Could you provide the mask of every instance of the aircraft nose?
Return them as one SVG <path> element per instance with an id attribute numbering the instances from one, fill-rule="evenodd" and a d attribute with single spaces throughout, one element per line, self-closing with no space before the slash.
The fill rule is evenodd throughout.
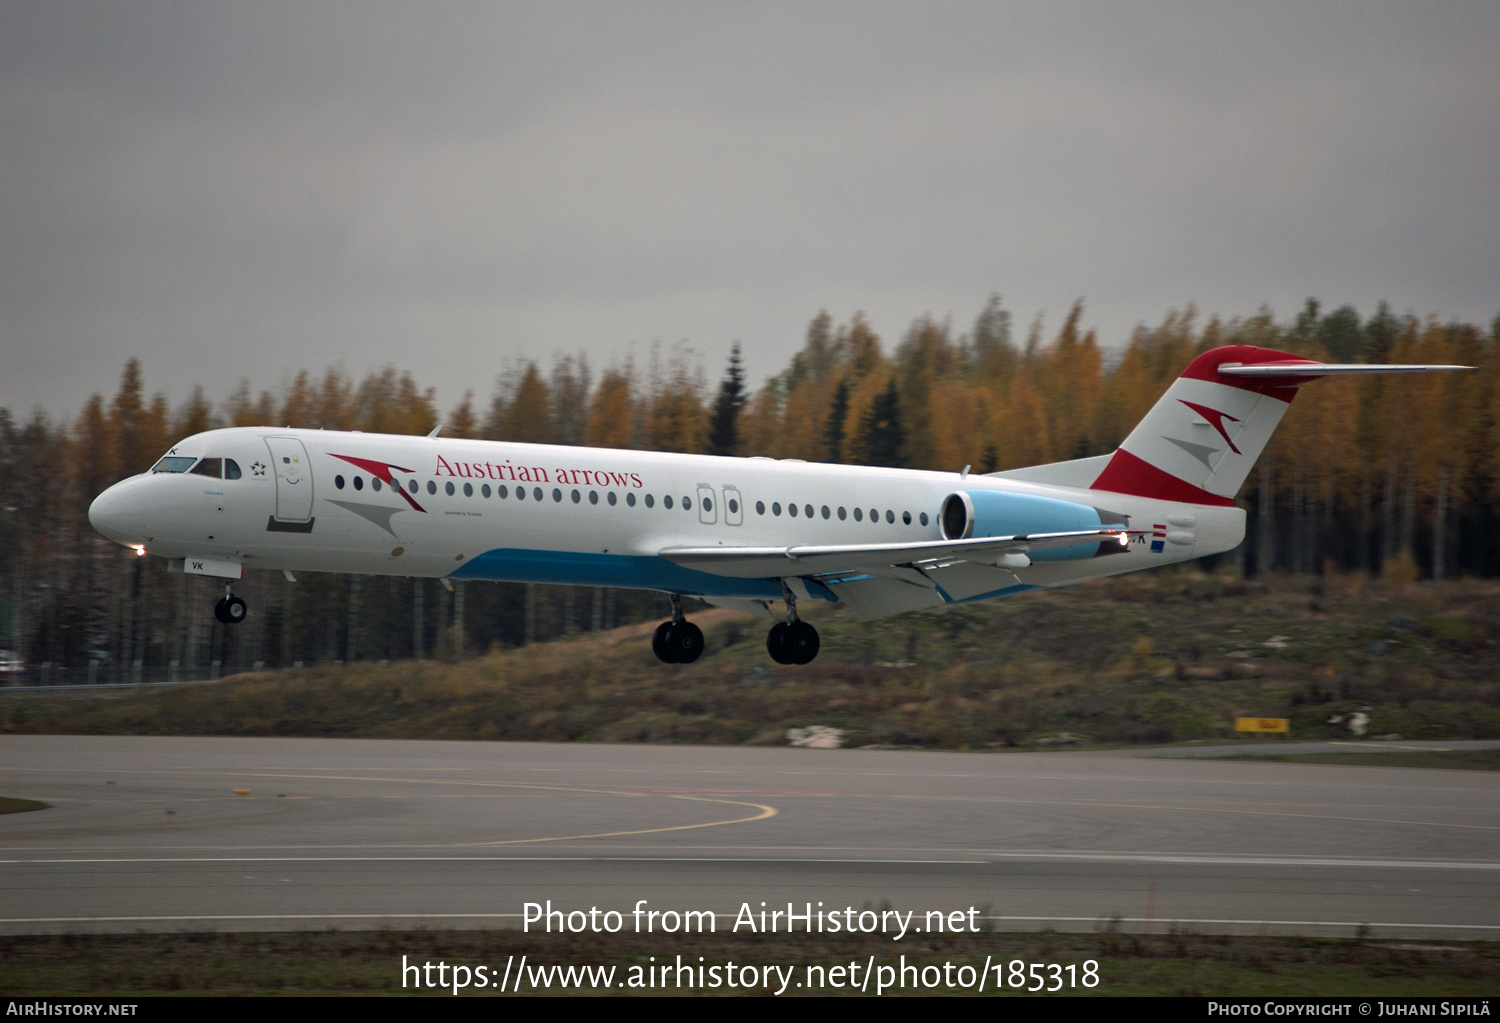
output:
<path id="1" fill-rule="evenodd" d="M 142 509 L 132 493 L 133 488 L 127 487 L 125 483 L 119 483 L 109 488 L 98 496 L 90 505 L 88 516 L 90 523 L 99 533 L 116 542 L 129 546 L 144 544 L 148 539 L 144 533 Z"/>

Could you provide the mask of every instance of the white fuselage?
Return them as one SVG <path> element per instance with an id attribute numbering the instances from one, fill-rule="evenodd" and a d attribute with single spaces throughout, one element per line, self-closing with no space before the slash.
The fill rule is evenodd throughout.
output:
<path id="1" fill-rule="evenodd" d="M 1120 555 L 1028 565 L 1006 575 L 1014 584 L 966 596 L 943 593 L 934 603 L 957 602 L 1147 568 L 1229 550 L 1243 539 L 1244 513 L 1237 508 L 1193 505 L 1008 478 L 773 460 L 358 433 L 242 427 L 199 433 L 173 447 L 172 457 L 223 460 L 222 476 L 160 471 L 125 479 L 98 497 L 90 518 L 105 536 L 155 555 L 256 568 L 629 587 L 732 600 L 777 600 L 783 595 L 778 578 L 738 578 L 682 567 L 657 556 L 664 548 L 873 544 L 941 540 L 940 509 L 954 491 L 998 491 L 1042 496 L 1103 508 L 1128 518 L 1133 540 Z M 798 580 L 791 561 L 785 577 L 799 595 L 838 599 L 838 588 Z"/>

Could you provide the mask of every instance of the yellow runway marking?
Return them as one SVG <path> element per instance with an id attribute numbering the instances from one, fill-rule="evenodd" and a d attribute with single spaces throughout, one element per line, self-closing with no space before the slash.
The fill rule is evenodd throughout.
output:
<path id="1" fill-rule="evenodd" d="M 210 772 L 225 777 L 294 779 L 326 781 L 334 780 L 434 786 L 449 785 L 467 787 L 540 790 L 544 792 L 637 797 L 663 796 L 667 798 L 750 807 L 760 812 L 750 816 L 692 824 L 588 834 L 442 844 L 443 848 L 480 847 L 616 837 L 698 829 L 764 820 L 777 815 L 778 809 L 767 805 L 736 800 L 698 796 L 636 792 L 621 790 L 533 784 L 445 779 L 383 777 L 377 776 L 314 775 L 244 771 Z M 128 772 L 129 775 L 158 775 L 181 776 L 177 771 L 139 770 Z M 206 797 L 183 797 L 182 802 L 200 801 Z M 80 769 L 59 769 L 63 772 L 75 772 Z M 365 796 L 358 798 L 381 798 Z M 149 801 L 159 802 L 160 798 Z"/>
<path id="2" fill-rule="evenodd" d="M 1209 813 L 1327 820 L 1480 830 L 1500 831 L 1500 826 L 1478 824 L 1288 811 L 1124 803 L 1084 800 L 1038 800 L 988 796 L 915 795 L 831 792 L 827 793 L 794 793 L 805 798 L 862 798 L 993 803 L 1006 805 L 1069 806 L 1190 813 Z M 466 780 L 286 773 L 258 771 L 214 771 L 206 774 L 225 777 L 301 779 L 323 781 L 331 780 L 434 786 L 522 789 L 587 794 L 640 797 L 659 794 L 600 788 Z M 774 809 L 758 804 L 726 800 L 710 800 L 755 807 L 767 811 L 753 817 L 704 824 L 608 833 L 595 836 L 566 836 L 573 838 L 618 836 L 697 828 L 765 819 L 778 813 Z M 178 771 L 132 770 L 121 775 L 165 775 L 181 777 Z M 558 838 L 507 840 L 494 844 L 566 840 Z M 75 773 L 86 769 L 47 769 L 53 773 Z M 702 797 L 671 796 L 668 798 L 698 798 Z"/>
<path id="3" fill-rule="evenodd" d="M 730 800 L 678 795 L 669 798 L 722 803 L 756 808 L 762 812 L 755 815 L 731 820 L 708 822 L 704 823 L 602 833 L 538 838 L 505 840 L 458 844 L 468 846 L 491 846 L 625 836 L 695 829 L 762 820 L 777 815 L 778 811 L 774 808 L 766 805 Z"/>

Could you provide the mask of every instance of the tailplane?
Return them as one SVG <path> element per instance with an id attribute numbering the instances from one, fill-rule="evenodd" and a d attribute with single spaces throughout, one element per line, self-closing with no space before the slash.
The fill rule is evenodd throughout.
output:
<path id="1" fill-rule="evenodd" d="M 1092 489 L 1165 500 L 1220 506 L 1230 505 L 1302 384 L 1327 376 L 1375 373 L 1440 371 L 1469 368 L 1460 366 L 1408 365 L 1326 364 L 1284 352 L 1250 346 L 1226 346 L 1198 355 L 1124 441 L 1092 484 Z"/>

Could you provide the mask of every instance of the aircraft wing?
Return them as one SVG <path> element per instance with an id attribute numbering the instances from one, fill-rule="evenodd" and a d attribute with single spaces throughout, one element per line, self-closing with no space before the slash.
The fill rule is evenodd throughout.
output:
<path id="1" fill-rule="evenodd" d="M 659 556 L 675 564 L 713 574 L 737 578 L 806 577 L 903 567 L 926 571 L 962 561 L 994 566 L 1004 555 L 1110 540 L 1123 543 L 1130 532 L 1122 526 L 1087 530 L 891 544 L 824 545 L 733 547 L 669 547 L 659 550 Z"/>

